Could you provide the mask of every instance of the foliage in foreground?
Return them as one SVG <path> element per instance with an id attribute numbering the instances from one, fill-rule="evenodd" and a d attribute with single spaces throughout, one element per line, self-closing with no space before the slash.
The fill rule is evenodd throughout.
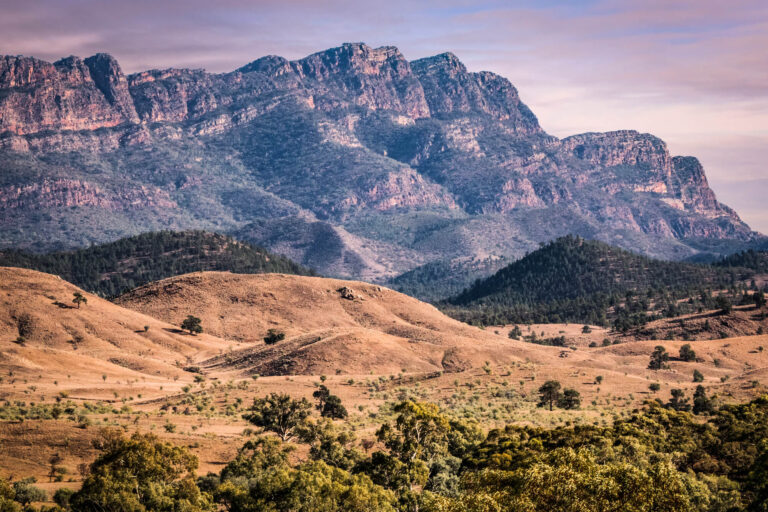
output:
<path id="1" fill-rule="evenodd" d="M 451 417 L 433 404 L 405 401 L 394 406 L 395 419 L 380 426 L 374 442 L 362 443 L 367 452 L 359 449 L 356 437 L 343 422 L 305 415 L 310 404 L 275 395 L 267 401 L 256 400 L 251 414 L 266 431 L 248 441 L 221 473 L 194 479 L 197 460 L 187 449 L 161 442 L 153 435 L 135 434 L 130 437 L 107 429 L 100 444 L 101 452 L 79 492 L 59 496 L 62 508 L 80 511 L 164 511 L 203 512 L 222 507 L 229 512 L 404 511 L 439 512 L 553 511 L 560 512 L 604 511 L 641 512 L 676 511 L 754 512 L 768 510 L 768 396 L 745 404 L 724 406 L 701 421 L 691 414 L 652 401 L 629 418 L 616 420 L 612 426 L 539 427 L 511 425 L 484 434 L 474 422 Z M 280 412 L 297 421 L 289 433 L 297 442 L 309 444 L 308 458 L 290 456 L 295 446 L 271 434 L 281 430 Z M 20 507 L 12 486 L 0 480 L 0 512 L 16 512 Z"/>

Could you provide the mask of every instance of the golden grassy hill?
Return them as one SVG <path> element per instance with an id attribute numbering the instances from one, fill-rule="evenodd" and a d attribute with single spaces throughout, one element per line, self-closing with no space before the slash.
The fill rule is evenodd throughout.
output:
<path id="1" fill-rule="evenodd" d="M 26 269 L 0 267 L 0 371 L 8 377 L 1 387 L 31 385 L 35 378 L 43 374 L 46 380 L 56 379 L 61 389 L 74 397 L 86 393 L 91 397 L 109 398 L 117 387 L 133 387 L 138 393 L 150 383 L 164 382 L 169 390 L 193 379 L 190 373 L 181 370 L 188 362 L 208 358 L 228 348 L 231 343 L 209 335 L 191 336 L 164 322 L 122 307 L 90 294 L 55 276 Z M 81 292 L 88 300 L 78 309 L 72 301 L 74 292 Z M 24 339 L 23 344 L 17 340 L 21 334 Z"/>
<path id="2" fill-rule="evenodd" d="M 366 283 L 323 278 L 277 274 L 241 275 L 219 272 L 202 272 L 166 279 L 136 289 L 118 298 L 116 304 L 177 325 L 190 313 L 200 317 L 206 331 L 219 337 L 243 343 L 247 346 L 205 362 L 208 369 L 237 368 L 253 374 L 271 375 L 339 373 L 350 374 L 389 374 L 401 372 L 458 371 L 490 361 L 501 363 L 538 357 L 539 348 L 480 330 L 449 318 L 430 305 L 389 289 Z M 262 341 L 271 327 L 286 333 L 287 339 L 269 347 Z"/>
<path id="3" fill-rule="evenodd" d="M 530 326 L 543 336 L 566 335 L 573 349 L 537 345 L 508 339 L 509 325 L 481 330 L 450 319 L 428 304 L 376 285 L 330 279 L 281 275 L 239 275 L 211 272 L 189 274 L 145 285 L 111 303 L 91 295 L 54 276 L 27 270 L 0 267 L 0 413 L 18 402 L 35 403 L 112 401 L 113 411 L 89 413 L 90 425 L 117 424 L 129 429 L 151 430 L 174 442 L 193 445 L 201 460 L 201 471 L 219 470 L 243 442 L 240 434 L 248 425 L 239 415 L 254 397 L 277 391 L 310 398 L 320 375 L 327 375 L 326 383 L 366 430 L 374 428 L 368 419 L 385 403 L 407 396 L 434 402 L 459 414 L 468 411 L 489 427 L 507 422 L 554 426 L 572 420 L 597 424 L 638 407 L 647 399 L 668 400 L 672 388 L 681 388 L 689 398 L 698 384 L 692 381 L 693 369 L 701 371 L 707 391 L 721 402 L 741 401 L 766 391 L 768 368 L 768 335 L 690 342 L 699 357 L 694 363 L 674 359 L 684 341 L 631 341 L 613 346 L 589 348 L 590 341 L 600 342 L 608 333 L 598 329 L 582 335 L 580 325 Z M 0 422 L 0 474 L 34 475 L 44 480 L 51 454 L 61 453 L 70 469 L 96 456 L 90 442 L 99 429 L 81 427 L 77 414 L 63 418 Z M 551 378 L 582 393 L 582 410 L 552 412 L 536 407 L 537 388 Z M 653 371 L 646 367 L 655 345 L 664 345 L 672 356 L 668 369 Z M 201 317 L 205 333 L 195 337 L 180 332 L 177 326 L 189 313 Z M 286 339 L 268 347 L 262 339 L 270 327 L 285 331 Z M 74 292 L 84 293 L 89 302 L 78 309 L 71 303 Z M 187 366 L 201 366 L 203 376 L 182 370 Z M 24 344 L 17 343 L 21 318 Z M 660 383 L 660 391 L 649 391 L 650 383 Z"/>

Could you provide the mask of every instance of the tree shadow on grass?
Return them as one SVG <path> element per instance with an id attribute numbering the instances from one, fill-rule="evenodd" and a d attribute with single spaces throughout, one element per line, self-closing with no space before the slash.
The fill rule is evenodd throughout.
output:
<path id="1" fill-rule="evenodd" d="M 180 329 L 176 328 L 164 328 L 162 329 L 166 331 L 174 334 L 189 335 L 189 333 Z M 140 331 L 143 332 L 145 331 Z"/>

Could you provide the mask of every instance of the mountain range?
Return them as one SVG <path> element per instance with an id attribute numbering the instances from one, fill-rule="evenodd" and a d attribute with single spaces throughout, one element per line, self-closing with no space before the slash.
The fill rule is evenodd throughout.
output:
<path id="1" fill-rule="evenodd" d="M 353 42 L 294 61 L 268 55 L 227 74 L 185 69 L 150 70 L 125 76 L 115 58 L 103 53 L 84 59 L 72 56 L 51 63 L 23 56 L 0 56 L 0 247 L 43 251 L 72 249 L 157 229 L 206 229 L 258 244 L 327 275 L 384 281 L 426 265 L 440 266 L 473 276 L 486 275 L 553 238 L 570 233 L 611 243 L 649 256 L 669 259 L 706 258 L 765 244 L 765 238 L 748 227 L 733 210 L 717 201 L 697 158 L 672 155 L 660 138 L 630 130 L 582 134 L 560 139 L 546 133 L 509 80 L 491 72 L 470 72 L 451 52 L 409 62 L 395 47 L 374 48 Z"/>

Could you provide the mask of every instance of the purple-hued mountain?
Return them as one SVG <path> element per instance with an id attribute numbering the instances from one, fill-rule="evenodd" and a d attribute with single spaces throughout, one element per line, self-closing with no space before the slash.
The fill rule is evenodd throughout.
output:
<path id="1" fill-rule="evenodd" d="M 493 270 L 495 259 L 516 257 L 550 239 L 570 233 L 601 240 L 653 256 L 678 259 L 731 252 L 764 240 L 715 198 L 697 158 L 671 156 L 663 140 L 630 130 L 576 135 L 563 139 L 547 135 L 508 79 L 489 72 L 470 72 L 451 52 L 410 62 L 394 47 L 373 48 L 355 42 L 292 61 L 275 56 L 262 57 L 230 73 L 216 74 L 186 69 L 152 70 L 125 76 L 114 58 L 103 53 L 84 59 L 69 57 L 50 63 L 28 57 L 0 56 L 0 246 L 43 250 L 82 246 L 148 230 L 197 228 L 227 232 L 285 254 L 324 273 L 381 280 L 434 261 Z"/>

